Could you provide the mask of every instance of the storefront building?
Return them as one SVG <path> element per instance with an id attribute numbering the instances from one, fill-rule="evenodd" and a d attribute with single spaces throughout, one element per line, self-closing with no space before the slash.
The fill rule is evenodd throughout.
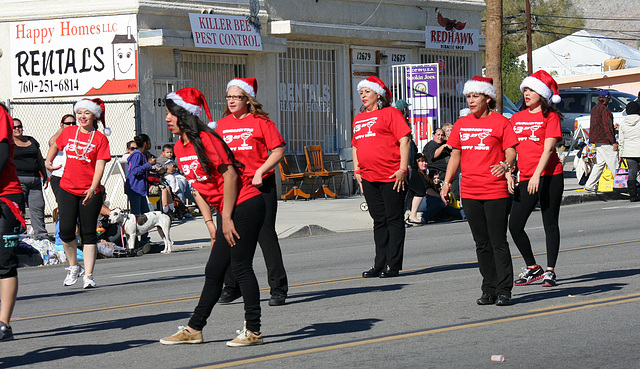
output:
<path id="1" fill-rule="evenodd" d="M 113 155 L 124 153 L 126 143 L 137 133 L 146 133 L 152 138 L 154 152 L 177 139 L 166 129 L 164 99 L 166 92 L 189 86 L 200 89 L 206 95 L 214 120 L 222 116 L 226 83 L 233 77 L 256 77 L 259 82 L 258 98 L 287 141 L 287 153 L 302 153 L 304 145 L 321 144 L 326 154 L 350 147 L 352 119 L 361 106 L 355 86 L 362 79 L 375 73 L 388 83 L 390 66 L 401 64 L 436 63 L 440 65 L 440 125 L 454 121 L 464 104 L 461 93 L 463 82 L 480 71 L 484 39 L 480 34 L 480 15 L 486 4 L 481 0 L 420 1 L 416 0 L 383 0 L 378 2 L 347 0 L 301 1 L 297 0 L 139 1 L 129 0 L 68 2 L 60 0 L 22 1 L 7 0 L 0 18 L 0 74 L 7 83 L 0 84 L 0 99 L 10 102 L 13 115 L 24 119 L 26 127 L 38 128 L 27 132 L 43 143 L 54 133 L 63 114 L 70 112 L 71 103 L 84 95 L 98 96 L 107 102 L 107 125 L 112 128 L 111 145 Z M 251 14 L 262 27 L 258 34 L 248 20 Z"/>

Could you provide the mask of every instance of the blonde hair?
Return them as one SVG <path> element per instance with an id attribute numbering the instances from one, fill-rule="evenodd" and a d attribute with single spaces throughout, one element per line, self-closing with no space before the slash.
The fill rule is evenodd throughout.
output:
<path id="1" fill-rule="evenodd" d="M 244 96 L 248 98 L 249 103 L 248 112 L 259 117 L 268 118 L 268 114 L 261 109 L 263 105 L 256 100 L 256 99 L 249 95 L 245 91 L 241 89 Z M 224 109 L 223 116 L 226 116 L 232 113 L 226 104 Z"/>

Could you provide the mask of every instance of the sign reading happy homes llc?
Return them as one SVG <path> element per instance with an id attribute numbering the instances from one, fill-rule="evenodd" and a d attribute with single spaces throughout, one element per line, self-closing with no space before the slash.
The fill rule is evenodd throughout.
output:
<path id="1" fill-rule="evenodd" d="M 138 92 L 138 63 L 137 18 L 134 14 L 115 16 L 76 18 L 15 22 L 10 23 L 11 72 L 12 98 L 27 98 L 63 96 L 97 95 Z"/>

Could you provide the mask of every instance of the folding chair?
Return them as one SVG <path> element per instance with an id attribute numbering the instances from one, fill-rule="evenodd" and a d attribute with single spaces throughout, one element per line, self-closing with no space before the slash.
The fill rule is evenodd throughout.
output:
<path id="1" fill-rule="evenodd" d="M 323 195 L 326 199 L 328 195 L 335 198 L 339 196 L 331 191 L 324 182 L 325 181 L 338 175 L 343 175 L 343 171 L 330 171 L 325 169 L 323 159 L 322 146 L 318 145 L 309 145 L 304 147 L 305 154 L 309 173 L 308 176 L 315 179 L 319 178 L 323 182 L 320 187 L 311 196 L 315 198 Z"/>

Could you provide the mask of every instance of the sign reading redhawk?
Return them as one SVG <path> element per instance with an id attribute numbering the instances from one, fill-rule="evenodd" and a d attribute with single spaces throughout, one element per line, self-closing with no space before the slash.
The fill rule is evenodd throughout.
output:
<path id="1" fill-rule="evenodd" d="M 444 17 L 438 11 L 438 26 L 426 26 L 426 38 L 425 47 L 429 49 L 463 50 L 468 51 L 478 51 L 479 29 L 466 29 L 466 22 L 462 22 Z"/>

